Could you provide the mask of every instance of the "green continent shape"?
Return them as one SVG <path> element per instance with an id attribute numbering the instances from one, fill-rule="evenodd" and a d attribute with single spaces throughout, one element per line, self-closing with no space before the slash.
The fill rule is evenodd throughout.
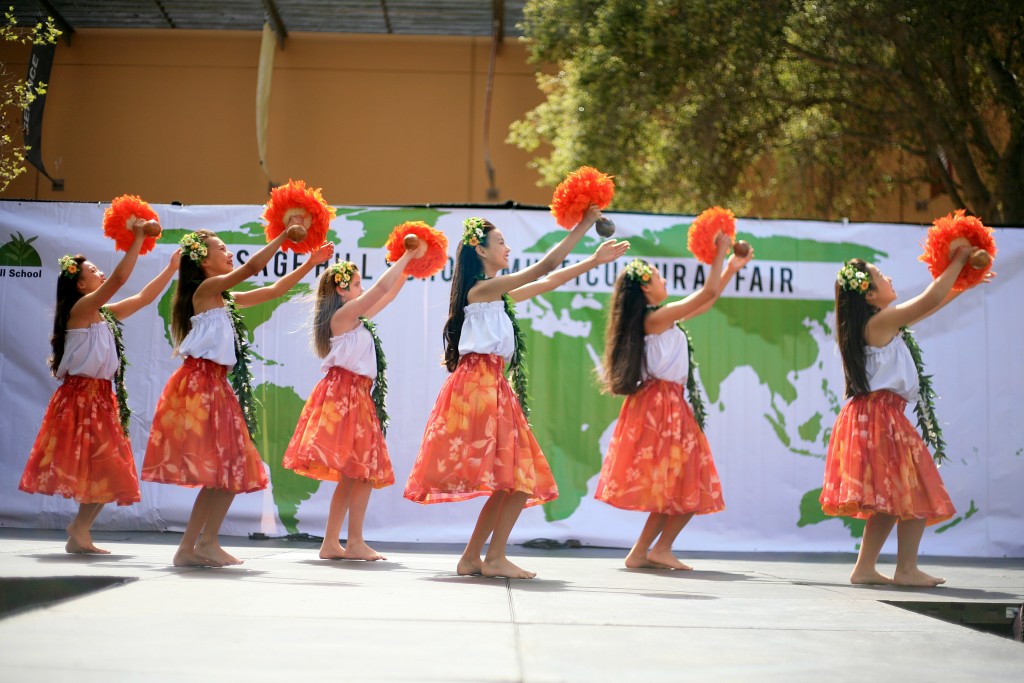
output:
<path id="1" fill-rule="evenodd" d="M 19 232 L 13 235 L 10 240 L 0 248 L 0 265 L 13 266 L 38 267 L 42 265 L 40 256 L 31 243 L 36 240 L 37 235 L 27 239 Z"/>
<path id="2" fill-rule="evenodd" d="M 836 517 L 827 515 L 823 512 L 819 500 L 823 489 L 819 488 L 808 492 L 802 497 L 799 508 L 800 514 L 797 526 L 802 527 L 819 523 L 830 520 L 840 520 L 849 531 L 853 538 L 858 539 L 863 537 L 866 520 L 847 517 Z"/>
<path id="3" fill-rule="evenodd" d="M 409 207 L 411 208 L 371 210 L 354 213 L 345 216 L 345 220 L 360 222 L 363 226 L 363 234 L 357 243 L 357 247 L 368 248 L 380 248 L 384 246 L 388 237 L 394 228 L 405 221 L 421 221 L 433 227 L 439 218 L 449 213 L 426 207 Z"/>
<path id="4" fill-rule="evenodd" d="M 273 499 L 282 523 L 289 533 L 298 533 L 298 509 L 300 504 L 311 497 L 318 489 L 320 481 L 299 475 L 283 467 L 282 460 L 305 403 L 303 399 L 290 388 L 265 383 L 254 387 L 254 394 L 257 399 L 257 418 L 261 427 L 254 444 L 269 468 Z"/>
<path id="5" fill-rule="evenodd" d="M 247 327 L 249 340 L 253 342 L 255 329 L 269 319 L 277 308 L 296 297 L 308 294 L 311 290 L 307 283 L 300 282 L 282 296 L 252 307 L 238 308 Z M 167 290 L 162 296 L 158 303 L 158 313 L 163 322 L 165 339 L 172 348 L 176 347 L 171 334 L 171 313 L 175 287 Z M 249 291 L 265 285 L 245 281 L 233 287 L 233 291 Z"/>
<path id="6" fill-rule="evenodd" d="M 600 356 L 604 349 L 604 320 L 608 294 L 592 295 L 602 308 L 571 308 L 571 302 L 577 294 L 565 292 L 552 292 L 540 296 L 554 309 L 572 320 L 590 322 L 590 332 L 585 338 L 558 334 L 554 339 L 534 330 L 529 319 L 519 318 L 526 340 L 528 369 L 533 386 L 544 388 L 531 394 L 530 401 L 533 431 L 550 465 L 559 488 L 559 498 L 544 505 L 546 520 L 553 521 L 568 518 L 577 508 L 583 496 L 587 495 L 586 484 L 601 467 L 600 437 L 607 427 L 619 414 L 623 399 L 600 393 L 590 352 Z"/>

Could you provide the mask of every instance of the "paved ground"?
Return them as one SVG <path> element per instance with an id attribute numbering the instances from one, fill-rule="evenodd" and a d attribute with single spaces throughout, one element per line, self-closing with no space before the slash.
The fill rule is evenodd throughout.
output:
<path id="1" fill-rule="evenodd" d="M 996 560 L 926 558 L 925 569 L 948 578 L 948 586 L 931 589 L 864 588 L 846 584 L 853 556 L 777 554 L 686 554 L 694 572 L 631 571 L 621 567 L 622 550 L 584 548 L 547 551 L 512 548 L 512 557 L 540 574 L 534 581 L 515 581 L 456 577 L 454 569 L 459 547 L 378 544 L 390 559 L 387 563 L 322 562 L 313 543 L 225 539 L 228 550 L 246 561 L 242 568 L 178 569 L 168 566 L 178 536 L 169 534 L 98 532 L 95 539 L 115 552 L 114 556 L 66 556 L 60 533 L 0 529 L 0 589 L 22 593 L 27 589 L 2 580 L 14 577 L 130 577 L 134 581 L 51 605 L 0 616 L 0 682 L 221 681 L 645 681 L 1024 681 L 1024 644 L 891 606 L 883 600 L 1019 604 L 1024 600 L 1024 559 Z"/>

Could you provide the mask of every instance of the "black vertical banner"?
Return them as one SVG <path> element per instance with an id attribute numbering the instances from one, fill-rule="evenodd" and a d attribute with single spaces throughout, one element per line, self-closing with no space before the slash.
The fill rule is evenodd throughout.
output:
<path id="1" fill-rule="evenodd" d="M 41 152 L 42 142 L 41 137 L 46 94 L 38 95 L 23 113 L 23 122 L 24 144 L 28 149 L 26 159 L 53 183 L 55 189 L 64 185 L 61 180 L 54 180 L 46 171 Z M 50 75 L 56 48 L 55 44 L 34 44 L 30 55 L 26 87 L 29 91 L 34 90 L 39 83 L 45 83 L 48 89 L 50 82 Z"/>

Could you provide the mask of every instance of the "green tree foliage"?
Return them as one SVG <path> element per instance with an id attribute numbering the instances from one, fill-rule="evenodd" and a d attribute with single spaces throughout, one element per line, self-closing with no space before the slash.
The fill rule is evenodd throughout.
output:
<path id="1" fill-rule="evenodd" d="M 2 117 L 0 128 L 0 192 L 4 191 L 13 180 L 25 172 L 25 153 L 28 149 L 14 140 L 20 135 L 22 115 L 36 98 L 46 93 L 46 84 L 41 82 L 30 85 L 24 77 L 12 73 L 4 62 L 0 61 L 0 110 Z M 18 28 L 13 8 L 9 8 L 0 22 L 0 41 L 22 45 L 43 44 L 53 44 L 60 34 L 50 17 L 30 28 Z"/>
<path id="2" fill-rule="evenodd" d="M 554 184 L 583 163 L 617 175 L 617 209 L 696 212 L 714 203 L 746 210 L 757 196 L 776 200 L 775 215 L 819 217 L 855 216 L 877 196 L 899 182 L 929 180 L 989 224 L 1024 224 L 1024 5 L 1016 0 L 623 0 L 530 0 L 525 7 L 523 28 L 535 63 L 557 64 L 557 71 L 536 76 L 547 100 L 512 126 L 509 140 L 523 149 L 547 154 L 534 160 L 544 182 Z"/>

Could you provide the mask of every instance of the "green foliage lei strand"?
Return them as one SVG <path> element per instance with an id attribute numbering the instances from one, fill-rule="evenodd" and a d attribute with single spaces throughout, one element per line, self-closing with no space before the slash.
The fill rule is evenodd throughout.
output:
<path id="1" fill-rule="evenodd" d="M 910 329 L 905 326 L 902 330 L 902 337 L 910 352 L 916 367 L 919 383 L 919 395 L 915 410 L 918 420 L 918 427 L 926 444 L 932 448 L 934 461 L 938 464 L 943 463 L 947 458 L 945 451 L 946 447 L 939 422 L 935 413 L 934 401 L 936 394 L 932 385 L 932 375 L 925 374 L 921 350 Z"/>
<path id="2" fill-rule="evenodd" d="M 248 337 L 248 331 L 232 295 L 228 292 L 223 292 L 222 296 L 235 333 L 235 346 L 236 362 L 229 375 L 229 380 L 238 400 L 251 438 L 255 438 L 259 427 L 256 415 L 256 409 L 257 401 L 254 395 L 252 385 L 252 372 L 250 367 L 251 349 Z"/>
<path id="3" fill-rule="evenodd" d="M 371 393 L 382 432 L 385 436 L 389 421 L 385 403 L 387 391 L 386 368 L 387 366 L 380 339 L 377 334 L 375 325 L 366 317 L 358 318 L 371 336 L 373 341 L 376 360 L 377 373 L 374 381 L 374 385 Z"/>
<path id="4" fill-rule="evenodd" d="M 114 379 L 115 393 L 118 404 L 120 422 L 125 437 L 129 437 L 129 433 L 131 412 L 127 403 L 127 393 L 124 381 L 125 369 L 128 364 L 125 354 L 122 334 L 123 324 L 108 307 L 104 306 L 100 308 L 100 314 L 108 326 L 113 336 L 119 363 Z"/>
<path id="5" fill-rule="evenodd" d="M 525 417 L 529 418 L 530 412 L 528 404 L 528 381 L 526 373 L 525 361 L 526 349 L 524 336 L 518 323 L 514 310 L 514 303 L 507 293 L 502 296 L 504 302 L 505 310 L 512 324 L 514 335 L 514 352 L 508 367 L 509 377 Z"/>
<path id="6" fill-rule="evenodd" d="M 689 348 L 688 357 L 688 371 L 686 389 L 694 417 L 703 433 L 705 430 L 707 412 L 702 396 L 703 390 L 696 376 L 698 365 L 694 357 L 694 348 L 691 335 L 681 323 L 677 325 L 684 334 Z"/>

